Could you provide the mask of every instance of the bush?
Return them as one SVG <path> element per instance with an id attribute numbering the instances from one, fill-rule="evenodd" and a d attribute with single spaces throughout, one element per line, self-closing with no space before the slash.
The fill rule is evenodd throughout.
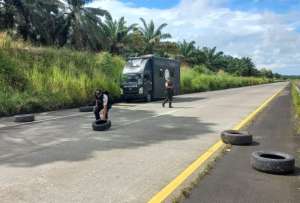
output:
<path id="1" fill-rule="evenodd" d="M 77 52 L 66 49 L 55 49 L 51 48 L 43 49 L 24 49 L 9 48 L 0 50 L 0 83 L 1 87 L 0 94 L 0 116 L 22 113 L 34 112 L 72 107 L 88 104 L 93 100 L 93 93 L 95 89 L 104 89 L 110 91 L 113 97 L 120 97 L 119 86 L 124 60 L 120 57 L 106 53 L 94 54 L 86 52 Z"/>
<path id="2" fill-rule="evenodd" d="M 297 117 L 300 117 L 300 94 L 297 89 L 296 84 L 296 82 L 293 82 L 291 88 L 291 93 L 293 102 Z"/>
<path id="3" fill-rule="evenodd" d="M 196 69 L 191 69 L 185 68 L 187 69 L 182 69 L 181 74 L 181 93 L 186 93 L 206 91 L 223 89 L 237 87 L 262 84 L 272 82 L 272 80 L 264 78 L 248 77 L 241 77 L 233 76 L 221 71 L 217 74 L 205 74 L 201 72 L 200 72 Z"/>
<path id="4" fill-rule="evenodd" d="M 93 93 L 95 89 L 102 89 L 107 90 L 116 98 L 120 96 L 119 88 L 122 69 L 125 63 L 124 59 L 118 56 L 114 56 L 106 52 L 97 54 L 86 52 L 73 51 L 69 49 L 41 48 L 34 48 L 27 44 L 21 41 L 14 41 L 6 36 L 0 35 L 0 83 L 1 87 L 0 92 L 0 116 L 12 115 L 18 113 L 24 113 L 44 111 L 78 106 L 88 104 L 93 101 Z M 192 68 L 183 68 L 181 78 L 181 93 L 187 93 L 205 91 L 260 84 L 271 82 L 271 79 L 247 77 L 236 77 L 220 71 L 216 74 L 207 69 L 204 65 L 199 65 Z"/>

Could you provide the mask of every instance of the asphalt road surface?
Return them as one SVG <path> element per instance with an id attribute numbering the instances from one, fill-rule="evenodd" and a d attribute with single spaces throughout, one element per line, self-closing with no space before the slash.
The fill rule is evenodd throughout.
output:
<path id="1" fill-rule="evenodd" d="M 112 127 L 108 132 L 93 132 L 90 125 L 94 119 L 92 113 L 78 113 L 77 109 L 39 114 L 36 119 L 46 119 L 47 121 L 33 124 L 10 127 L 14 125 L 11 118 L 0 119 L 0 197 L 1 203 L 10 202 L 103 202 L 146 202 L 210 147 L 219 140 L 219 133 L 223 130 L 232 128 L 268 98 L 288 84 L 286 82 L 273 84 L 186 95 L 175 97 L 174 109 L 162 108 L 159 102 L 144 104 L 120 104 L 114 107 L 111 113 Z"/>
<path id="2" fill-rule="evenodd" d="M 258 203 L 262 202 L 269 203 L 277 202 L 284 203 L 296 203 L 300 201 L 300 173 L 299 169 L 300 147 L 300 137 L 295 135 L 293 117 L 291 96 L 287 88 L 279 97 L 275 99 L 267 109 L 248 127 L 248 131 L 254 136 L 255 144 L 252 146 L 236 146 L 232 147 L 232 151 L 223 157 L 215 166 L 209 175 L 205 177 L 193 191 L 191 197 L 183 202 L 190 203 L 214 203 L 219 202 L 226 203 L 230 203 L 234 202 L 239 203 Z M 259 172 L 251 168 L 250 163 L 250 157 L 252 152 L 259 150 L 274 150 L 289 153 L 295 156 L 297 168 L 295 174 L 287 175 L 273 175 Z"/>

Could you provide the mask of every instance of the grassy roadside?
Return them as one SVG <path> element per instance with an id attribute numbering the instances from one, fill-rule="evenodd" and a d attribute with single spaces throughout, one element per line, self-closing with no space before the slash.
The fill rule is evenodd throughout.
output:
<path id="1" fill-rule="evenodd" d="M 297 86 L 297 81 L 293 81 L 291 87 L 291 91 L 292 99 L 295 111 L 296 120 L 298 121 L 296 121 L 297 127 L 296 125 L 297 134 L 299 134 L 300 132 L 299 120 L 300 118 L 300 92 L 298 87 Z"/>
<path id="2" fill-rule="evenodd" d="M 212 73 L 214 74 L 208 73 L 202 73 L 194 69 L 186 68 L 181 70 L 181 93 L 190 93 L 195 92 L 208 91 L 224 89 L 236 87 L 248 86 L 255 85 L 263 84 L 273 82 L 273 80 L 271 79 L 255 77 L 244 77 L 234 76 L 224 72 Z"/>
<path id="3" fill-rule="evenodd" d="M 0 116 L 10 115 L 16 113 L 23 113 L 50 110 L 77 106 L 88 103 L 92 100 L 93 91 L 97 88 L 102 88 L 108 90 L 116 97 L 120 95 L 119 91 L 120 75 L 125 61 L 120 57 L 111 55 L 107 53 L 93 54 L 85 52 L 76 52 L 64 49 L 55 49 L 51 48 L 43 49 L 26 49 L 0 49 L 0 84 L 2 88 L 0 90 Z"/>
<path id="4" fill-rule="evenodd" d="M 45 111 L 74 107 L 90 103 L 93 99 L 93 93 L 95 89 L 99 88 L 107 90 L 117 99 L 120 95 L 120 82 L 121 74 L 125 61 L 121 56 L 114 56 L 105 52 L 100 53 L 80 52 L 63 48 L 56 48 L 34 47 L 21 41 L 15 41 L 6 35 L 0 33 L 0 117 L 21 113 L 25 113 Z M 182 93 L 187 93 L 213 90 L 261 84 L 271 82 L 273 80 L 262 78 L 233 76 L 223 72 L 215 73 L 204 70 L 207 72 L 200 71 L 196 68 L 182 68 L 181 75 L 181 89 Z"/>

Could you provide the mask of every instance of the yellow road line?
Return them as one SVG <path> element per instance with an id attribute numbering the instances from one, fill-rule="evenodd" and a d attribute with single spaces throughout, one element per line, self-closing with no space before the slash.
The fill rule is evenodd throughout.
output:
<path id="1" fill-rule="evenodd" d="M 224 146 L 225 146 L 223 142 L 220 140 L 212 146 L 203 154 L 196 160 L 190 165 L 174 179 L 159 192 L 152 197 L 148 202 L 149 203 L 160 203 L 162 202 L 174 191 L 191 175 L 202 165 L 215 153 Z M 279 95 L 284 88 L 283 88 L 277 92 L 272 96 L 269 98 L 254 111 L 233 128 L 233 129 L 238 130 L 242 128 L 255 118 L 256 115 L 260 112 L 275 98 Z"/>
<path id="2" fill-rule="evenodd" d="M 235 130 L 239 130 L 245 126 L 254 119 L 256 115 L 260 112 L 266 107 L 267 107 L 270 102 L 280 94 L 283 89 L 281 89 L 272 96 L 269 98 L 254 111 L 251 113 L 244 119 L 232 129 Z"/>

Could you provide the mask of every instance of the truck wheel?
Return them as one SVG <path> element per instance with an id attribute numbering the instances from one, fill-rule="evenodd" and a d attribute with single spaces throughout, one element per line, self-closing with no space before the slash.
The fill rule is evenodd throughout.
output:
<path id="1" fill-rule="evenodd" d="M 148 93 L 146 97 L 146 102 L 151 102 L 152 100 L 152 94 L 150 93 Z"/>
<path id="2" fill-rule="evenodd" d="M 259 171 L 265 172 L 267 173 L 282 174 L 286 174 L 291 173 L 294 171 L 295 167 L 295 160 L 293 156 L 285 153 L 273 151 L 257 151 L 252 153 L 251 160 L 251 164 L 253 168 Z"/>
<path id="3" fill-rule="evenodd" d="M 234 130 L 226 130 L 228 131 L 223 131 L 221 134 L 221 138 L 223 142 L 227 144 L 238 145 L 248 145 L 252 144 L 252 135 L 248 134 L 247 132 L 243 132 Z"/>
<path id="4" fill-rule="evenodd" d="M 94 106 L 83 106 L 79 108 L 79 111 L 82 112 L 92 112 L 94 110 Z"/>
<path id="5" fill-rule="evenodd" d="M 97 121 L 93 122 L 92 127 L 94 131 L 103 131 L 108 130 L 111 126 L 111 121 L 109 120 L 105 122 Z"/>
<path id="6" fill-rule="evenodd" d="M 33 114 L 25 114 L 23 115 L 18 115 L 13 118 L 15 118 L 15 122 L 31 122 L 35 120 L 35 118 Z"/>

